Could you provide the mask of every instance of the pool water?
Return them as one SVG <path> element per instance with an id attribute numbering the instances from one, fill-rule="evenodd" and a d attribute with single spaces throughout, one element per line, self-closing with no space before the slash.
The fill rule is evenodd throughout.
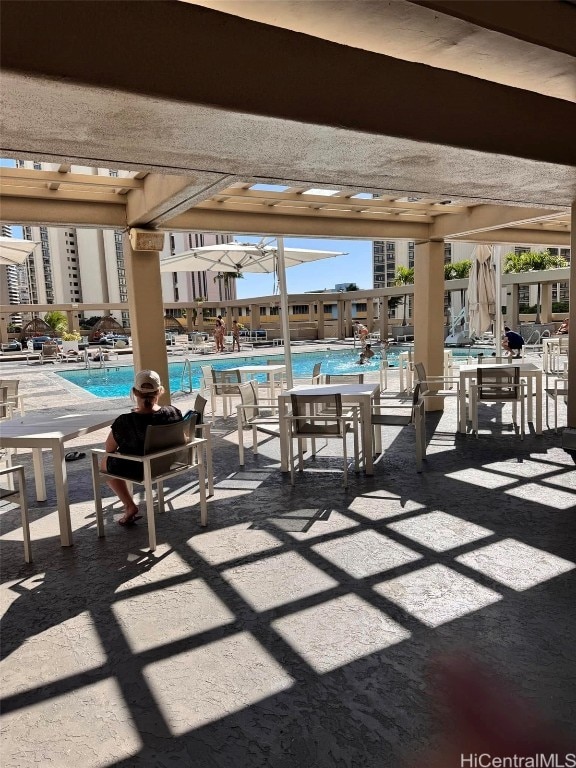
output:
<path id="1" fill-rule="evenodd" d="M 372 359 L 363 365 L 358 365 L 359 349 L 334 349 L 325 351 L 292 353 L 293 375 L 295 379 L 310 379 L 315 364 L 321 361 L 323 374 L 356 373 L 380 370 L 380 354 L 376 353 Z M 75 385 L 81 387 L 97 397 L 104 398 L 125 397 L 129 396 L 134 377 L 134 366 L 116 366 L 108 364 L 107 368 L 99 368 L 65 371 L 59 371 L 58 375 Z M 246 365 L 266 365 L 268 361 L 272 363 L 284 364 L 284 356 L 271 354 L 264 356 L 253 356 L 238 358 L 219 358 L 207 357 L 205 361 L 191 363 L 191 381 L 193 391 L 200 388 L 202 379 L 201 364 L 209 365 L 219 370 Z M 183 376 L 185 362 L 180 360 L 169 363 L 170 392 L 174 393 L 183 389 L 189 391 L 189 375 Z M 392 367 L 397 367 L 399 353 L 410 348 L 398 346 L 387 352 L 388 363 Z M 487 350 L 452 349 L 454 357 L 476 355 Z M 263 374 L 261 380 L 266 380 Z"/>

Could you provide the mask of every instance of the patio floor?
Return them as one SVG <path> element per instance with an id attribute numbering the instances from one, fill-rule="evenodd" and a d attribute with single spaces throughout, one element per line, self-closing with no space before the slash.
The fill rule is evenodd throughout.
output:
<path id="1" fill-rule="evenodd" d="M 245 471 L 239 471 L 233 419 L 215 421 L 215 497 L 209 501 L 209 527 L 200 529 L 197 487 L 170 490 L 168 514 L 157 517 L 159 549 L 148 554 L 145 523 L 126 529 L 115 524 L 121 509 L 107 496 L 107 538 L 97 538 L 88 457 L 69 464 L 74 547 L 60 548 L 50 454 L 46 454 L 48 502 L 34 501 L 30 452 L 16 456 L 27 470 L 34 563 L 24 565 L 17 509 L 1 514 L 2 759 L 10 768 L 136 766 L 219 768 L 386 768 L 401 764 L 459 766 L 459 760 L 437 758 L 444 714 L 457 732 L 462 713 L 445 708 L 445 682 L 434 665 L 439 658 L 458 665 L 467 656 L 481 663 L 479 675 L 504 696 L 518 697 L 540 717 L 570 735 L 576 721 L 576 628 L 574 602 L 576 582 L 576 467 L 555 434 L 518 436 L 488 432 L 499 415 L 498 405 L 483 410 L 481 438 L 456 434 L 455 402 L 448 400 L 444 415 L 428 414 L 428 462 L 422 475 L 415 472 L 413 432 L 396 428 L 383 431 L 387 453 L 377 462 L 373 478 L 352 474 L 347 493 L 341 487 L 341 460 L 321 454 L 293 488 L 279 471 L 278 440 L 263 442 L 258 459 L 248 450 Z M 23 384 L 29 411 L 58 402 L 58 410 L 74 409 L 82 398 L 49 370 L 28 367 Z M 105 431 L 72 441 L 70 448 L 101 446 Z M 191 398 L 175 401 L 184 410 Z"/>

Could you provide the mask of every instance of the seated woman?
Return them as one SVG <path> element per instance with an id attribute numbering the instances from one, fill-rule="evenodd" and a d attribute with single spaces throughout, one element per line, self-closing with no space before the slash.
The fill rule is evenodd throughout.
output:
<path id="1" fill-rule="evenodd" d="M 569 332 L 569 318 L 566 318 L 561 324 L 556 332 L 556 335 L 561 335 L 570 333 Z"/>
<path id="2" fill-rule="evenodd" d="M 164 391 L 159 375 L 153 370 L 143 370 L 137 374 L 131 392 L 131 397 L 136 400 L 136 407 L 129 413 L 123 414 L 114 421 L 105 443 L 105 450 L 109 453 L 117 452 L 136 455 L 143 455 L 146 430 L 148 425 L 158 425 L 182 420 L 182 415 L 178 408 L 170 405 L 161 407 L 157 401 Z M 107 484 L 118 496 L 124 507 L 124 514 L 118 521 L 120 525 L 129 525 L 141 517 L 138 513 L 138 507 L 129 491 L 125 480 L 114 478 L 107 478 Z M 128 480 L 141 480 L 143 476 L 143 469 L 140 463 L 113 457 L 105 457 L 101 464 L 102 470 L 123 476 Z"/>

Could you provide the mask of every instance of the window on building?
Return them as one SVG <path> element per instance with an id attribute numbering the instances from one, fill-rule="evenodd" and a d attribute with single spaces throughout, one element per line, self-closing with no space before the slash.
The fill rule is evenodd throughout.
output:
<path id="1" fill-rule="evenodd" d="M 309 305 L 294 305 L 291 309 L 291 313 L 294 315 L 305 315 L 309 314 Z"/>

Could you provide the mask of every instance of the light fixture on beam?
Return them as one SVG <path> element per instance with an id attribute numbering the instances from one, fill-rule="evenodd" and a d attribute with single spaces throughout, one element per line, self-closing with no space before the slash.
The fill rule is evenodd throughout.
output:
<path id="1" fill-rule="evenodd" d="M 164 244 L 164 232 L 134 228 L 131 228 L 129 233 L 130 245 L 134 251 L 151 251 L 158 252 L 163 250 Z"/>

